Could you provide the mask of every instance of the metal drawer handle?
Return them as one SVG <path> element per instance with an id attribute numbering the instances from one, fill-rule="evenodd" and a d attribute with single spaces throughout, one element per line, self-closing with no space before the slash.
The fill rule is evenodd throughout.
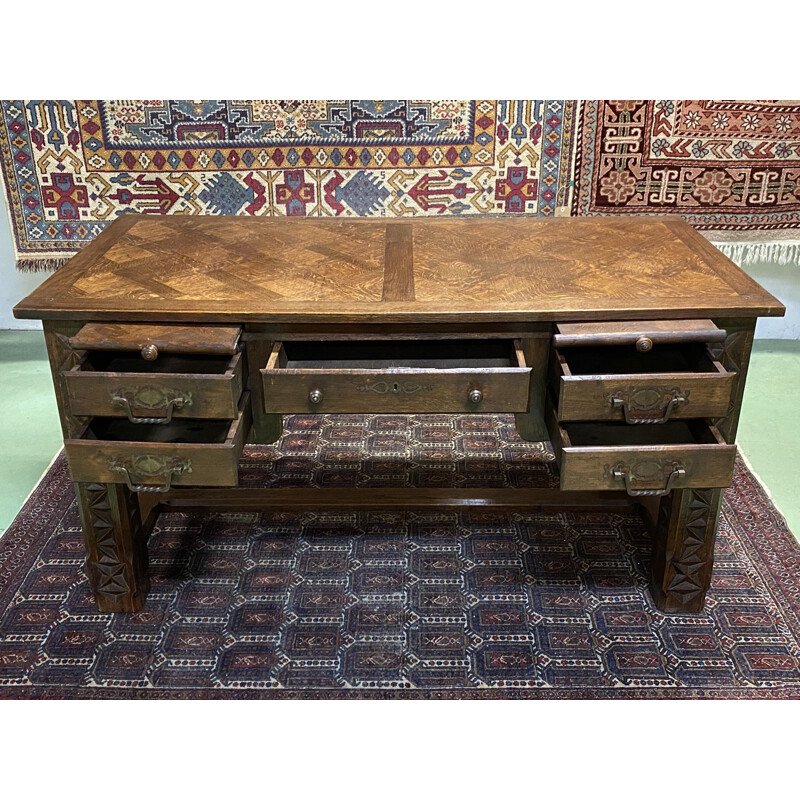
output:
<path id="1" fill-rule="evenodd" d="M 471 402 L 476 405 L 482 402 L 483 397 L 483 393 L 478 389 L 474 389 L 469 392 L 468 398 Z"/>
<path id="2" fill-rule="evenodd" d="M 141 354 L 144 360 L 153 361 L 157 359 L 159 355 L 159 352 L 157 346 L 153 344 L 148 344 L 141 347 Z"/>
<path id="3" fill-rule="evenodd" d="M 150 473 L 151 477 L 159 476 L 164 478 L 164 483 L 159 485 L 141 484 L 134 484 L 128 466 L 119 462 L 112 462 L 109 466 L 111 471 L 122 475 L 129 490 L 136 493 L 142 492 L 163 493 L 170 491 L 173 477 L 192 471 L 189 462 L 178 462 L 157 471 Z"/>
<path id="4" fill-rule="evenodd" d="M 186 405 L 191 404 L 190 399 L 182 395 L 178 395 L 168 399 L 164 398 L 165 417 L 147 417 L 135 416 L 132 409 L 130 399 L 122 395 L 114 395 L 111 401 L 113 405 L 123 408 L 126 412 L 127 417 L 129 421 L 135 424 L 167 424 L 171 422 L 174 410 L 180 410 Z"/>
<path id="5" fill-rule="evenodd" d="M 675 480 L 685 476 L 686 472 L 685 468 L 676 462 L 666 481 L 665 486 L 661 489 L 637 489 L 633 488 L 630 470 L 622 465 L 615 467 L 611 473 L 615 480 L 624 481 L 626 491 L 629 496 L 663 496 L 668 494 L 671 490 Z"/>
<path id="6" fill-rule="evenodd" d="M 611 404 L 614 409 L 622 409 L 626 424 L 665 424 L 669 419 L 674 409 L 678 406 L 686 402 L 686 396 L 680 393 L 676 393 L 667 403 L 660 418 L 635 416 L 631 411 L 627 400 L 621 397 L 612 397 L 610 400 Z"/>
<path id="7" fill-rule="evenodd" d="M 309 402 L 315 405 L 319 404 L 322 401 L 323 395 L 322 391 L 318 389 L 313 389 L 309 394 Z"/>

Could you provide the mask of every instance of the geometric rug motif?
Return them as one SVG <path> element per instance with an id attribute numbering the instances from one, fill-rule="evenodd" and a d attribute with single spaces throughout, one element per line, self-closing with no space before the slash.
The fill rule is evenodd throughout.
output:
<path id="1" fill-rule="evenodd" d="M 19 267 L 29 269 L 56 268 L 121 214 L 238 214 L 256 216 L 370 216 L 391 217 L 511 213 L 551 216 L 568 207 L 576 101 L 517 100 L 427 101 L 271 101 L 267 100 L 27 101 L 3 101 L 0 117 L 0 157 Z"/>
<path id="2" fill-rule="evenodd" d="M 84 573 L 81 525 L 62 453 L 0 542 L 0 697 L 57 698 L 800 698 L 800 547 L 752 474 L 737 460 L 733 486 L 725 491 L 711 588 L 704 611 L 695 615 L 661 615 L 646 590 L 651 540 L 636 510 L 513 512 L 490 509 L 320 513 L 168 513 L 160 516 L 149 544 L 153 588 L 141 613 L 110 615 L 96 612 Z M 286 416 L 283 437 L 273 446 L 245 448 L 239 481 L 246 486 L 544 486 L 558 483 L 551 450 L 519 439 L 509 415 Z"/>
<path id="3" fill-rule="evenodd" d="M 781 101 L 646 100 L 631 101 L 491 100 L 444 101 L 158 100 L 29 101 L 0 101 L 0 159 L 18 266 L 22 269 L 56 269 L 118 216 L 128 213 L 401 218 L 411 216 L 520 214 L 546 217 L 601 214 L 676 214 L 698 228 L 724 235 L 748 234 L 755 242 L 789 236 L 800 227 L 800 104 Z"/>
<path id="4" fill-rule="evenodd" d="M 583 102 L 579 117 L 572 215 L 605 214 L 677 213 L 698 229 L 722 231 L 797 229 L 800 225 L 800 105 L 796 101 L 630 100 Z"/>

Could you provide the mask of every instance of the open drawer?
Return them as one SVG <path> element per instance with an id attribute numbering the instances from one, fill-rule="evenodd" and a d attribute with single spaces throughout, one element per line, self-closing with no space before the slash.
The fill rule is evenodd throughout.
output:
<path id="1" fill-rule="evenodd" d="M 243 370 L 242 355 L 165 354 L 152 361 L 144 360 L 137 351 L 84 351 L 75 367 L 63 373 L 71 413 L 76 416 L 104 416 L 125 417 L 135 423 L 168 424 L 172 418 L 231 419 L 237 417 L 239 400 L 243 387 Z"/>
<path id="2" fill-rule="evenodd" d="M 64 441 L 73 480 L 78 482 L 125 483 L 134 491 L 165 492 L 175 485 L 210 486 L 234 486 L 238 482 L 237 466 L 251 422 L 249 393 L 245 392 L 239 404 L 236 418 L 231 421 L 217 420 L 175 420 L 165 425 L 137 425 L 126 419 L 110 418 L 92 418 L 76 438 Z"/>
<path id="3" fill-rule="evenodd" d="M 269 413 L 436 413 L 459 412 L 525 412 L 528 407 L 530 374 L 519 341 L 507 339 L 463 340 L 325 341 L 290 341 L 276 343 L 265 369 L 261 369 L 264 385 L 265 410 Z"/>
<path id="4" fill-rule="evenodd" d="M 595 346 L 555 349 L 551 359 L 552 384 L 557 395 L 557 411 L 559 420 L 620 420 L 632 424 L 662 424 L 672 418 L 724 417 L 728 411 L 735 375 L 727 370 L 713 357 L 705 343 L 663 344 L 648 352 L 639 352 L 632 347 L 616 346 Z"/>
<path id="5" fill-rule="evenodd" d="M 552 444 L 559 465 L 562 490 L 625 490 L 632 496 L 663 495 L 674 489 L 694 487 L 728 487 L 731 482 L 736 449 L 735 445 L 727 444 L 716 427 L 703 420 L 672 420 L 660 426 L 632 426 L 617 422 L 582 422 L 560 423 L 551 404 L 546 415 Z"/>

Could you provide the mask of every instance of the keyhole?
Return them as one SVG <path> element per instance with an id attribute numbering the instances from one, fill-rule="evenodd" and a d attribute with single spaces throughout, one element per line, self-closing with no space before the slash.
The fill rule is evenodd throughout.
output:
<path id="1" fill-rule="evenodd" d="M 399 393 L 400 389 L 398 383 L 394 383 L 393 386 L 393 393 Z"/>

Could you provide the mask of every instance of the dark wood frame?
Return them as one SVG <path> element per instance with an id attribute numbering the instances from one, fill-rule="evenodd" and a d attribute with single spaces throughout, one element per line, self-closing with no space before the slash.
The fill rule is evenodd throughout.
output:
<path id="1" fill-rule="evenodd" d="M 722 491 L 718 488 L 675 489 L 665 498 L 648 498 L 637 502 L 620 491 L 563 491 L 559 489 L 322 489 L 176 488 L 162 495 L 133 495 L 123 484 L 77 483 L 76 488 L 87 540 L 87 567 L 100 611 L 140 611 L 147 593 L 147 559 L 145 542 L 160 510 L 192 507 L 225 510 L 335 510 L 345 508 L 484 508 L 529 510 L 566 507 L 602 509 L 638 504 L 655 537 L 650 588 L 658 608 L 671 614 L 701 611 L 710 580 L 714 538 Z M 728 334 L 714 354 L 737 379 L 728 414 L 715 422 L 730 442 L 737 426 L 754 327 L 754 320 L 724 320 Z M 527 364 L 532 369 L 530 410 L 516 415 L 519 433 L 531 442 L 547 438 L 544 419 L 547 361 L 551 335 L 539 332 L 521 341 Z M 87 419 L 70 415 L 64 379 L 65 370 L 77 357 L 68 338 L 81 324 L 45 321 L 44 329 L 65 439 L 78 436 Z M 250 442 L 269 444 L 280 436 L 281 417 L 265 413 L 258 365 L 265 363 L 274 346 L 267 332 L 251 331 L 245 326 L 245 353 L 253 361 L 248 367 L 252 397 L 253 424 Z M 114 537 L 101 535 L 110 523 Z"/>
<path id="2" fill-rule="evenodd" d="M 139 218 L 135 214 L 117 221 L 14 310 L 18 317 L 42 319 L 64 440 L 76 439 L 88 420 L 72 413 L 65 376 L 78 362 L 82 340 L 74 338 L 88 321 L 109 324 L 88 329 L 89 342 L 102 342 L 114 324 L 129 322 L 152 325 L 161 337 L 164 325 L 227 326 L 228 331 L 242 328 L 241 339 L 217 335 L 217 346 L 228 352 L 238 342 L 247 364 L 243 387 L 250 394 L 252 418 L 249 442 L 266 444 L 276 441 L 281 432 L 281 415 L 266 412 L 261 374 L 278 342 L 298 339 L 516 338 L 530 374 L 527 410 L 516 412 L 517 429 L 524 440 L 547 440 L 546 418 L 548 362 L 555 337 L 581 336 L 583 325 L 605 320 L 642 333 L 637 320 L 660 319 L 648 332 L 677 341 L 697 334 L 699 319 L 713 357 L 731 377 L 729 406 L 713 423 L 726 442 L 734 443 L 757 315 L 782 315 L 783 306 L 680 220 L 624 221 L 548 221 L 550 236 L 583 272 L 581 245 L 572 243 L 572 225 L 601 238 L 606 227 L 612 233 L 608 246 L 618 246 L 628 229 L 639 235 L 651 224 L 661 237 L 672 236 L 730 289 L 698 298 L 691 290 L 659 303 L 656 291 L 662 276 L 643 253 L 642 271 L 655 289 L 646 301 L 631 302 L 619 296 L 611 278 L 608 290 L 566 300 L 558 295 L 519 300 L 466 298 L 454 308 L 420 298 L 415 282 L 415 230 L 430 225 L 450 237 L 457 229 L 475 238 L 499 230 L 510 237 L 538 221 L 508 220 L 415 221 L 399 223 L 356 220 L 349 230 L 370 239 L 384 237 L 383 290 L 378 306 L 366 302 L 314 303 L 227 294 L 201 301 L 174 302 L 169 295 L 155 299 L 87 297 L 71 290 L 73 283 L 137 225 Z M 656 606 L 667 613 L 698 612 L 703 606 L 713 563 L 713 543 L 723 490 L 717 485 L 673 489 L 667 496 L 633 499 L 622 492 L 501 489 L 268 489 L 176 487 L 163 494 L 133 493 L 123 484 L 84 480 L 75 483 L 87 547 L 87 571 L 100 611 L 136 611 L 142 609 L 148 589 L 146 540 L 160 510 L 172 508 L 266 509 L 415 508 L 435 507 L 531 509 L 570 506 L 598 509 L 638 503 L 654 534 L 651 589 Z M 186 241 L 205 236 L 203 220 L 170 218 L 169 225 L 185 231 Z M 189 352 L 208 352 L 201 333 L 196 343 L 191 334 L 182 341 Z M 319 225 L 286 221 L 279 225 L 305 225 L 311 238 L 322 236 Z M 235 224 L 252 231 L 257 221 L 243 219 Z M 489 269 L 478 258 L 475 269 Z"/>

